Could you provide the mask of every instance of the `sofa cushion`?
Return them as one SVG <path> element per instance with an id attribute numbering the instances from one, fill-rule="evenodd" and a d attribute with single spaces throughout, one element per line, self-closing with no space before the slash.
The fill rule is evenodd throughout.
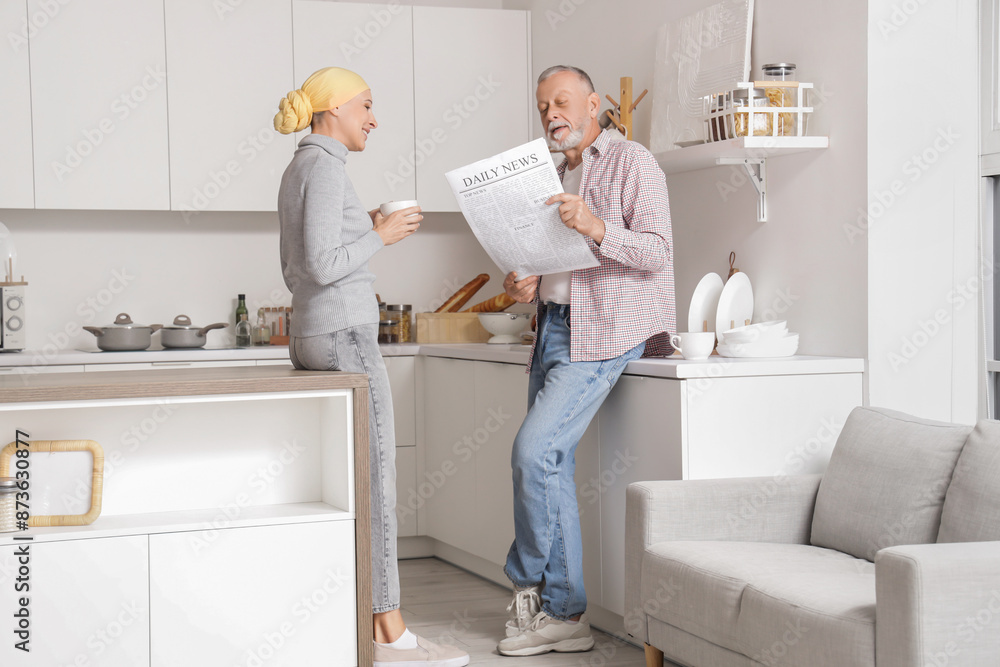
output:
<path id="1" fill-rule="evenodd" d="M 644 553 L 641 571 L 640 590 L 644 610 L 650 616 L 722 647 L 761 661 L 752 654 L 766 650 L 777 659 L 781 648 L 772 650 L 788 629 L 779 621 L 780 631 L 772 637 L 769 619 L 754 619 L 747 615 L 746 602 L 751 591 L 762 591 L 756 596 L 776 595 L 773 591 L 783 591 L 781 581 L 788 580 L 803 588 L 800 596 L 788 592 L 789 606 L 800 606 L 812 610 L 803 622 L 808 626 L 809 641 L 826 641 L 829 636 L 848 645 L 872 646 L 874 639 L 874 628 L 864 629 L 870 605 L 870 616 L 873 621 L 875 596 L 874 567 L 871 563 L 835 551 L 804 545 L 743 542 L 671 541 L 650 545 Z M 782 612 L 795 629 L 795 616 Z M 855 654 L 834 651 L 831 658 Z M 825 664 L 840 666 L 853 663 L 833 661 Z"/>
<path id="2" fill-rule="evenodd" d="M 971 427 L 923 420 L 898 412 L 871 408 L 856 408 L 849 416 L 842 430 L 819 488 L 813 518 L 811 541 L 813 545 L 830 548 L 872 561 L 878 549 L 896 545 L 933 543 L 937 537 L 944 497 L 956 463 Z"/>
<path id="3" fill-rule="evenodd" d="M 942 513 L 940 531 L 938 537 L 938 542 L 959 542 L 1000 541 L 1000 421 L 984 420 L 979 422 L 971 434 L 960 456 L 947 491 Z"/>

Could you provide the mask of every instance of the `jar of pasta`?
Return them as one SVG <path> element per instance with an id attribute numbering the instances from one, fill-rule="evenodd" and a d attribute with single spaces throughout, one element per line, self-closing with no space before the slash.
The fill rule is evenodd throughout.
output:
<path id="1" fill-rule="evenodd" d="M 404 343 L 413 342 L 413 320 L 412 305 L 408 304 L 390 304 L 386 306 L 389 319 L 393 320 L 397 322 L 396 334 L 398 339 L 397 342 Z"/>
<path id="2" fill-rule="evenodd" d="M 791 63 L 773 63 L 764 65 L 762 69 L 765 82 L 774 82 L 773 85 L 767 85 L 764 89 L 769 107 L 796 107 L 796 89 L 798 85 L 794 80 L 795 64 Z M 775 113 L 777 124 L 774 134 L 778 136 L 792 136 L 796 135 L 795 119 L 797 114 L 791 113 Z"/>
<path id="3" fill-rule="evenodd" d="M 770 114 L 765 112 L 752 114 L 746 108 L 752 106 L 756 108 L 768 107 L 768 99 L 764 95 L 764 90 L 757 88 L 741 88 L 733 91 L 733 97 L 732 101 L 733 107 L 734 136 L 738 137 L 755 136 L 764 136 L 772 134 L 772 120 Z"/>

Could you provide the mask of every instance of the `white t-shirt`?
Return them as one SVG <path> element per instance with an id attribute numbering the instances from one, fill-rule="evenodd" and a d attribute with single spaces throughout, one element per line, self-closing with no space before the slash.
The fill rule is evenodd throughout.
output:
<path id="1" fill-rule="evenodd" d="M 542 275 L 539 287 L 539 299 L 543 302 L 550 302 L 562 304 L 571 304 L 571 271 Z M 582 162 L 574 169 L 567 168 L 564 173 L 562 182 L 565 193 L 579 194 L 582 175 Z"/>

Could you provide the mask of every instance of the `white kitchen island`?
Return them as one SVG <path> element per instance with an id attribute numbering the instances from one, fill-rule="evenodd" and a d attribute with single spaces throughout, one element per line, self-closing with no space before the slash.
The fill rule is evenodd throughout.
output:
<path id="1" fill-rule="evenodd" d="M 0 650 L 0 665 L 196 666 L 243 665 L 371 665 L 371 631 L 367 377 L 358 374 L 305 372 L 271 366 L 143 372 L 42 374 L 0 377 L 0 431 L 12 442 L 18 429 L 34 440 L 94 440 L 102 445 L 106 461 L 102 514 L 89 526 L 37 528 L 0 535 L 0 614 L 11 624 Z M 32 515 L 84 513 L 89 506 L 91 454 L 74 452 L 28 456 L 29 502 Z M 15 649 L 14 625 L 22 597 L 30 598 L 30 653 Z M 18 593 L 18 583 L 31 587 Z"/>

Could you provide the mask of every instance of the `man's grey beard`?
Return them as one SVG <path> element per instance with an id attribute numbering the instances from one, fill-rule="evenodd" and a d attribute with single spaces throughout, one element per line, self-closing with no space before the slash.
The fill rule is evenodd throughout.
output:
<path id="1" fill-rule="evenodd" d="M 574 148 L 580 144 L 585 134 L 585 127 L 582 123 L 580 128 L 575 129 L 569 125 L 569 134 L 561 141 L 555 140 L 550 134 L 553 128 L 558 124 L 554 122 L 549 124 L 548 130 L 546 133 L 546 141 L 551 151 L 562 152 Z"/>

